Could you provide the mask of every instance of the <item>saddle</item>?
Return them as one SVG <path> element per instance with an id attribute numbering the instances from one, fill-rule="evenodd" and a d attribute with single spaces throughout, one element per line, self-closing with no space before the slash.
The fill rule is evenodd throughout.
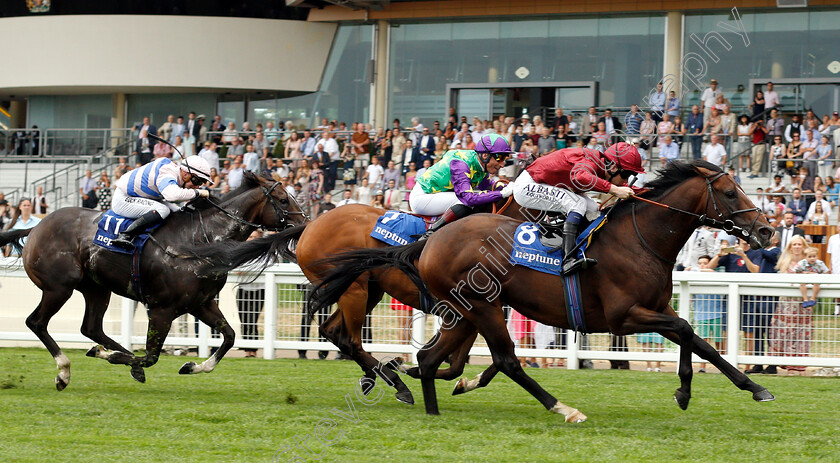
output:
<path id="1" fill-rule="evenodd" d="M 108 211 L 102 213 L 97 220 L 97 230 L 93 240 L 94 244 L 113 252 L 124 254 L 133 254 L 135 250 L 128 250 L 111 245 L 111 241 L 116 237 L 137 219 L 124 217 L 109 209 Z M 162 222 L 151 225 L 136 235 L 132 241 L 136 249 L 141 249 L 149 237 L 149 233 L 159 227 Z"/>
<path id="2" fill-rule="evenodd" d="M 440 218 L 440 216 L 429 216 L 418 214 L 408 211 L 401 211 L 404 213 L 412 216 L 417 217 L 423 220 L 426 228 L 426 230 Z"/>
<path id="3" fill-rule="evenodd" d="M 551 252 L 562 249 L 564 232 L 563 231 L 565 220 L 565 215 L 557 213 L 558 214 L 549 213 L 539 222 L 540 227 L 539 238 L 541 243 L 546 247 L 551 248 Z M 588 228 L 592 223 L 584 219 L 579 228 L 578 236 L 588 233 Z"/>

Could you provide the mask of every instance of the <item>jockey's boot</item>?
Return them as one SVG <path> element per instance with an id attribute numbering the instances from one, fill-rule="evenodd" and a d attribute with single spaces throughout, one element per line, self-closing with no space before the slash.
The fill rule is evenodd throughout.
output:
<path id="1" fill-rule="evenodd" d="M 597 260 L 592 258 L 578 258 L 576 251 L 573 256 L 571 252 L 575 246 L 575 242 L 579 225 L 582 219 L 581 215 L 575 212 L 569 213 L 563 229 L 563 244 L 564 254 L 562 271 L 564 275 L 568 275 L 581 269 L 585 269 L 593 266 L 597 264 Z"/>
<path id="2" fill-rule="evenodd" d="M 452 206 L 446 211 L 441 216 L 427 231 L 418 237 L 418 242 L 427 239 L 433 233 L 444 226 L 461 218 L 471 214 L 474 212 L 474 208 L 461 204 L 457 204 Z"/>
<path id="3" fill-rule="evenodd" d="M 153 210 L 146 213 L 138 218 L 114 239 L 111 240 L 111 244 L 116 247 L 127 250 L 133 250 L 134 246 L 132 242 L 133 238 L 138 234 L 142 232 L 148 227 L 156 224 L 163 220 L 163 219 L 157 211 Z"/>

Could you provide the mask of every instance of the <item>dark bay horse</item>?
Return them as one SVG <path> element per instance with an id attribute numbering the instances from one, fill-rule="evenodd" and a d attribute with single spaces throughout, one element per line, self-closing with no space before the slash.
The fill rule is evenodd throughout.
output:
<path id="1" fill-rule="evenodd" d="M 198 365 L 190 361 L 181 368 L 180 373 L 187 374 L 211 371 L 234 343 L 234 333 L 213 299 L 224 286 L 227 276 L 225 272 L 212 272 L 210 264 L 200 258 L 182 253 L 184 247 L 196 242 L 243 241 L 258 227 L 281 230 L 275 243 L 280 248 L 283 237 L 299 235 L 299 231 L 291 227 L 306 220 L 305 215 L 279 183 L 247 173 L 241 187 L 230 193 L 219 203 L 214 199 L 197 199 L 186 210 L 173 213 L 155 232 L 143 250 L 140 269 L 143 294 L 137 294 L 131 278 L 131 256 L 108 251 L 92 243 L 100 212 L 89 209 L 73 207 L 63 208 L 47 216 L 33 229 L 0 233 L 0 245 L 18 242 L 21 237 L 28 236 L 22 255 L 24 267 L 29 277 L 42 291 L 41 301 L 26 321 L 27 326 L 39 337 L 56 361 L 59 369 L 55 382 L 58 390 L 62 390 L 69 384 L 71 363 L 47 331 L 48 323 L 76 290 L 84 296 L 86 305 L 80 333 L 105 347 L 95 346 L 87 355 L 107 359 L 110 363 L 130 365 L 132 377 L 143 383 L 145 378 L 144 368 L 156 363 L 173 319 L 187 313 L 222 333 L 224 339 L 220 348 L 209 359 Z M 145 356 L 138 357 L 103 332 L 103 319 L 112 292 L 148 304 L 149 321 Z"/>
<path id="2" fill-rule="evenodd" d="M 659 178 L 647 184 L 649 190 L 640 196 L 668 206 L 662 207 L 631 199 L 619 204 L 588 250 L 588 256 L 598 259 L 599 265 L 580 273 L 585 318 L 589 332 L 611 332 L 618 335 L 656 331 L 680 346 L 679 376 L 682 384 L 675 394 L 675 399 L 682 410 L 688 407 L 692 375 L 691 360 L 692 351 L 712 363 L 738 387 L 751 392 L 756 401 L 774 400 L 774 396 L 723 359 L 717 351 L 695 334 L 688 322 L 680 318 L 670 306 L 673 264 L 678 252 L 694 230 L 702 224 L 724 228 L 750 241 L 754 249 L 768 244 L 773 230 L 734 180 L 709 163 L 697 161 L 691 164 L 676 162 L 662 169 Z M 500 239 L 501 249 L 485 244 L 496 234 L 512 236 L 519 222 L 499 216 L 475 215 L 449 225 L 426 241 L 379 251 L 354 251 L 334 258 L 336 268 L 313 293 L 312 303 L 315 309 L 338 298 L 359 273 L 380 267 L 398 265 L 405 269 L 416 263 L 417 274 L 431 293 L 458 313 L 455 320 L 442 326 L 440 339 L 418 354 L 419 368 L 408 373 L 421 378 L 427 414 L 439 414 L 434 384 L 435 372 L 442 361 L 478 330 L 485 338 L 492 354 L 493 364 L 480 378 L 485 384 L 500 370 L 533 395 L 550 411 L 564 414 L 566 421 L 578 422 L 587 419 L 581 412 L 560 402 L 524 373 L 514 354 L 514 346 L 506 329 L 501 303 L 510 304 L 525 316 L 547 325 L 570 328 L 566 313 L 563 282 L 560 277 L 509 264 L 511 240 Z"/>
<path id="3" fill-rule="evenodd" d="M 414 400 L 410 391 L 398 375 L 389 368 L 384 368 L 376 358 L 362 348 L 362 327 L 366 316 L 379 302 L 385 293 L 412 307 L 421 308 L 420 292 L 406 274 L 396 268 L 375 270 L 359 275 L 337 301 L 337 309 L 320 327 L 320 333 L 358 363 L 364 372 L 361 383 L 366 393 L 373 388 L 377 374 L 397 390 L 396 398 L 405 403 L 413 404 Z M 307 224 L 295 247 L 295 259 L 310 282 L 317 283 L 335 267 L 327 263 L 326 259 L 346 251 L 356 249 L 383 249 L 391 246 L 369 236 L 379 218 L 384 213 L 383 209 L 359 204 L 342 206 L 326 213 Z M 230 270 L 254 259 L 268 256 L 265 247 L 274 245 L 275 238 L 270 237 L 231 246 L 224 254 L 201 249 L 198 254 L 213 255 L 221 270 Z M 539 220 L 540 213 L 522 208 L 511 199 L 486 206 L 487 213 L 494 209 L 505 216 L 520 220 Z M 463 347 L 457 354 L 452 356 L 453 368 L 437 372 L 440 379 L 453 379 L 461 373 L 470 348 L 475 340 L 474 336 L 463 342 Z"/>

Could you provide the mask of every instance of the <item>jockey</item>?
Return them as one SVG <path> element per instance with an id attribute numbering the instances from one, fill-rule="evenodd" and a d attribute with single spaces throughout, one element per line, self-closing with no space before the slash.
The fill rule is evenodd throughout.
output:
<path id="1" fill-rule="evenodd" d="M 512 186 L 508 185 L 497 192 L 489 175 L 496 175 L 512 151 L 509 144 L 501 135 L 489 134 L 481 137 L 476 144 L 475 150 L 451 150 L 445 153 L 441 160 L 428 169 L 420 176 L 410 195 L 409 202 L 413 213 L 430 216 L 442 215 L 420 239 L 424 239 L 446 224 L 473 213 L 475 206 L 494 202 L 513 193 Z"/>
<path id="2" fill-rule="evenodd" d="M 514 184 L 514 199 L 523 207 L 566 214 L 566 219 L 563 230 L 563 247 L 564 251 L 563 274 L 569 274 L 581 267 L 586 268 L 597 263 L 595 259 L 581 259 L 568 255 L 574 247 L 578 228 L 584 216 L 589 220 L 593 220 L 599 216 L 598 204 L 584 193 L 591 191 L 612 194 L 623 200 L 634 194 L 634 190 L 625 184 L 632 174 L 643 174 L 642 160 L 635 146 L 622 142 L 610 146 L 604 153 L 583 148 L 570 148 L 558 150 L 537 159 L 519 175 Z"/>
<path id="3" fill-rule="evenodd" d="M 204 183 L 210 181 L 210 166 L 206 160 L 195 155 L 187 157 L 180 166 L 166 157 L 159 158 L 122 176 L 117 182 L 112 201 L 112 208 L 114 212 L 125 217 L 137 219 L 114 239 L 110 243 L 124 249 L 133 249 L 132 240 L 135 235 L 166 218 L 171 212 L 180 209 L 172 202 L 187 201 L 200 197 L 209 197 L 209 190 L 197 190 Z"/>

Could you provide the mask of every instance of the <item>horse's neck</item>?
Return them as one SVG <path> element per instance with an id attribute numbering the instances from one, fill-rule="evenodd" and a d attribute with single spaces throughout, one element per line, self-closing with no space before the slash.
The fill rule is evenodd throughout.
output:
<path id="1" fill-rule="evenodd" d="M 194 232 L 198 234 L 201 241 L 205 238 L 212 240 L 228 240 L 243 241 L 251 234 L 253 228 L 231 218 L 220 209 L 211 206 L 199 211 L 192 212 L 190 218 Z M 244 193 L 237 197 L 221 203 L 221 207 L 232 214 L 252 223 L 258 213 L 257 208 L 259 201 L 255 201 L 249 193 Z"/>
<path id="2" fill-rule="evenodd" d="M 680 251 L 692 233 L 699 225 L 699 220 L 688 215 L 661 207 L 637 201 L 635 205 L 635 218 L 639 232 L 647 245 L 653 249 L 661 256 L 670 261 L 675 261 Z M 689 212 L 700 214 L 705 208 L 704 201 L 706 197 L 705 191 L 690 185 L 695 180 L 691 180 L 674 188 L 658 200 L 660 203 Z M 632 221 L 633 213 L 628 213 L 625 217 L 629 222 L 629 226 L 621 227 L 624 232 L 629 234 L 631 240 L 639 240 Z"/>

